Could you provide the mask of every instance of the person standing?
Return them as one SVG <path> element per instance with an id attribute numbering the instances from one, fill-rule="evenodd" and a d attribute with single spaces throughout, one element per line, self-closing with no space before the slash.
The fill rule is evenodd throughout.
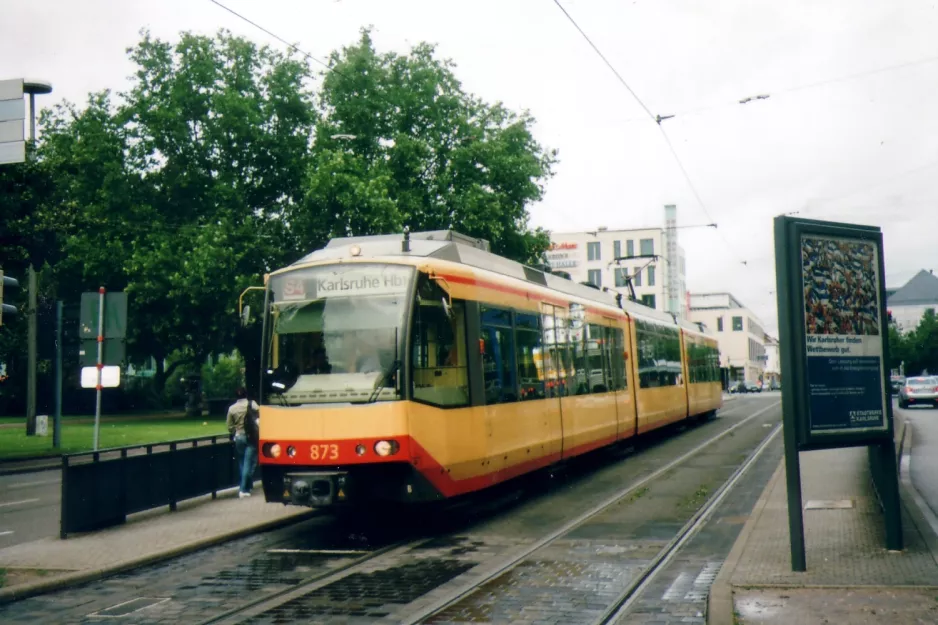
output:
<path id="1" fill-rule="evenodd" d="M 233 437 L 237 464 L 240 475 L 240 483 L 239 498 L 250 497 L 254 482 L 253 478 L 257 463 L 257 438 L 256 434 L 258 418 L 258 404 L 247 397 L 247 391 L 243 388 L 239 388 L 236 393 L 238 399 L 229 407 L 226 422 L 228 431 Z"/>

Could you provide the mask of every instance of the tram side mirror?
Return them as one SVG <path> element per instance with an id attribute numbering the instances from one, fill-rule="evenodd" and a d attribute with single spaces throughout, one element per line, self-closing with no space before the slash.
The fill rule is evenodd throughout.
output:
<path id="1" fill-rule="evenodd" d="M 249 324 L 250 320 L 250 311 L 251 313 L 250 304 L 243 307 L 241 314 L 241 326 L 245 327 Z"/>
<path id="2" fill-rule="evenodd" d="M 446 297 L 441 298 L 442 304 L 443 309 L 446 316 L 451 321 L 453 317 L 453 312 L 451 303 L 447 301 Z"/>

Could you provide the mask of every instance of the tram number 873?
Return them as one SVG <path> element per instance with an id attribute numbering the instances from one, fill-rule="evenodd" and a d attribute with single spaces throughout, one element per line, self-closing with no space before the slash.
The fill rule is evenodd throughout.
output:
<path id="1" fill-rule="evenodd" d="M 338 444 L 313 444 L 311 447 L 311 460 L 335 460 L 339 458 Z"/>

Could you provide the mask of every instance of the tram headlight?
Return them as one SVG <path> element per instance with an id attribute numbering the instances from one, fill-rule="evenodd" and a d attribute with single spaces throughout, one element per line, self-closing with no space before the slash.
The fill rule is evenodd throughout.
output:
<path id="1" fill-rule="evenodd" d="M 288 446 L 286 452 L 288 457 L 292 458 L 295 457 L 296 453 L 296 448 L 293 446 Z"/>
<path id="2" fill-rule="evenodd" d="M 382 440 L 375 443 L 374 448 L 375 453 L 379 456 L 385 457 L 396 454 L 399 451 L 400 447 L 396 440 Z"/>
<path id="3" fill-rule="evenodd" d="M 355 449 L 356 453 L 359 457 L 364 455 L 366 451 L 366 447 L 362 444 L 358 444 Z"/>
<path id="4" fill-rule="evenodd" d="M 262 448 L 262 452 L 265 457 L 274 458 L 279 458 L 281 454 L 281 446 L 276 443 L 265 443 Z"/>

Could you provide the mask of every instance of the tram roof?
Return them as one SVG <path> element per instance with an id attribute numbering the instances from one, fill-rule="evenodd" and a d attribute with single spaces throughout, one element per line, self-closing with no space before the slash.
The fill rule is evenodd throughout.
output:
<path id="1" fill-rule="evenodd" d="M 623 298 L 620 305 L 615 292 L 597 289 L 523 264 L 492 253 L 488 240 L 473 238 L 451 230 L 415 232 L 409 234 L 410 243 L 408 252 L 403 251 L 404 235 L 399 233 L 367 236 L 334 238 L 323 248 L 312 252 L 298 260 L 293 265 L 334 260 L 345 260 L 349 258 L 351 246 L 358 246 L 360 251 L 355 258 L 421 257 L 438 259 L 462 264 L 542 286 L 575 297 L 623 310 L 629 314 L 652 319 L 672 325 L 676 322 L 671 315 Z M 677 325 L 693 332 L 706 334 L 695 324 L 682 320 Z"/>

